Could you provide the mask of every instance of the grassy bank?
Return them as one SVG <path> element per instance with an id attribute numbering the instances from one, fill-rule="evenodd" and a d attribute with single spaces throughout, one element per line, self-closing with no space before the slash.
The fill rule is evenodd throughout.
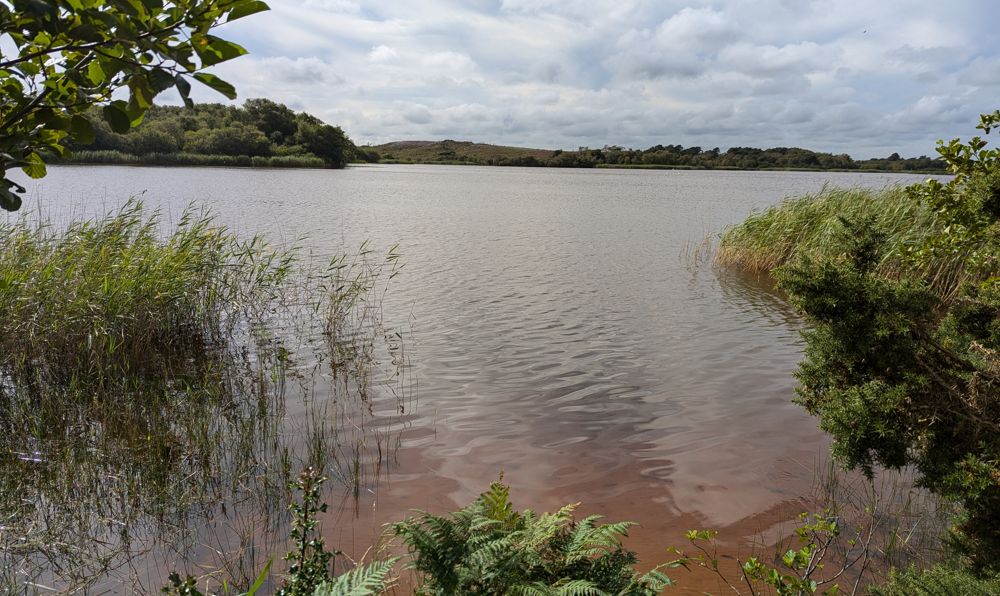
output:
<path id="1" fill-rule="evenodd" d="M 893 279 L 912 273 L 924 277 L 942 294 L 951 296 L 968 276 L 962 255 L 943 255 L 918 266 L 905 257 L 941 230 L 933 212 L 899 186 L 892 186 L 881 189 L 843 188 L 826 187 L 818 192 L 787 200 L 750 216 L 743 222 L 724 231 L 715 257 L 717 263 L 759 273 L 767 273 L 783 265 L 807 258 L 816 260 L 837 257 L 843 247 L 836 239 L 842 228 L 841 218 L 854 221 L 870 218 L 885 235 L 883 255 L 878 269 L 881 273 Z"/>

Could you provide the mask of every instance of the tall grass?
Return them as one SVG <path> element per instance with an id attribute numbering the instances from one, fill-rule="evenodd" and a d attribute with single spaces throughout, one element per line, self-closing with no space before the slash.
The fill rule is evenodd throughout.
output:
<path id="1" fill-rule="evenodd" d="M 844 247 L 835 239 L 842 228 L 841 218 L 852 220 L 870 219 L 887 236 L 880 268 L 880 273 L 887 276 L 920 275 L 944 296 L 952 295 L 968 276 L 961 255 L 944 256 L 918 267 L 905 257 L 909 249 L 919 247 L 931 235 L 938 232 L 939 226 L 933 213 L 898 185 L 881 189 L 845 188 L 825 187 L 818 192 L 787 200 L 749 217 L 743 222 L 724 231 L 715 257 L 716 263 L 758 273 L 767 273 L 782 265 L 807 257 L 815 259 L 836 258 Z"/>
<path id="2" fill-rule="evenodd" d="M 21 382 L 63 382 L 82 377 L 97 382 L 135 367 L 154 369 L 193 348 L 200 349 L 222 341 L 239 321 L 239 312 L 260 307 L 275 295 L 293 260 L 290 254 L 271 251 L 259 236 L 245 242 L 215 223 L 209 214 L 188 209 L 165 241 L 158 236 L 159 214 L 145 212 L 142 203 L 134 200 L 99 220 L 72 223 L 64 230 L 24 219 L 0 228 L 0 329 L 0 369 Z"/>
<path id="3" fill-rule="evenodd" d="M 309 464 L 330 470 L 348 499 L 378 482 L 392 454 L 405 405 L 403 337 L 381 325 L 381 301 L 390 277 L 398 271 L 398 254 L 394 248 L 381 264 L 366 245 L 356 256 L 312 264 L 296 249 L 274 250 L 260 237 L 243 239 L 202 211 L 190 208 L 174 225 L 134 200 L 100 218 L 58 226 L 23 219 L 0 225 L 0 484 L 0 593 L 32 592 L 35 583 L 61 590 L 147 591 L 173 569 L 206 573 L 206 582 L 251 584 L 269 554 L 283 550 L 289 473 Z"/>

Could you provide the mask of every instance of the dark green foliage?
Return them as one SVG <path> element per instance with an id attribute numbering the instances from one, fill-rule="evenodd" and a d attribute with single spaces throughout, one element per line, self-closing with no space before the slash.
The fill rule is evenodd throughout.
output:
<path id="1" fill-rule="evenodd" d="M 779 270 L 779 282 L 813 325 L 806 333 L 806 357 L 799 370 L 799 402 L 820 418 L 821 426 L 834 437 L 834 454 L 847 465 L 871 473 L 876 466 L 915 466 L 920 484 L 962 505 L 964 511 L 955 528 L 953 544 L 978 569 L 1000 569 L 1000 280 L 997 266 L 999 221 L 989 208 L 1000 187 L 1000 152 L 983 150 L 985 143 L 977 138 L 964 145 L 955 140 L 940 150 L 957 178 L 946 184 L 930 181 L 909 191 L 934 212 L 939 225 L 921 244 L 910 246 L 905 257 L 917 263 L 946 256 L 959 258 L 970 277 L 955 298 L 934 292 L 926 280 L 904 276 L 892 280 L 875 269 L 887 247 L 884 233 L 871 220 L 842 221 L 843 233 L 836 241 L 841 256 L 817 261 L 807 259 Z M 1000 120 L 1000 113 L 985 117 L 981 129 Z"/>
<path id="2" fill-rule="evenodd" d="M 597 523 L 601 516 L 591 516 L 579 521 L 573 519 L 574 505 L 568 505 L 554 514 L 537 515 L 530 510 L 515 512 L 509 498 L 509 487 L 496 482 L 470 505 L 448 516 L 436 516 L 424 513 L 394 525 L 394 532 L 402 537 L 413 558 L 410 566 L 422 574 L 424 582 L 418 593 L 427 594 L 593 594 L 656 595 L 671 581 L 657 569 L 639 577 L 631 566 L 637 562 L 634 553 L 622 549 L 620 539 L 632 524 L 625 522 L 603 525 Z"/>
<path id="3" fill-rule="evenodd" d="M 148 110 L 143 122 L 135 128 L 120 133 L 103 124 L 96 124 L 94 139 L 90 142 L 78 142 L 70 144 L 74 152 L 66 160 L 78 163 L 131 163 L 155 165 L 221 165 L 247 167 L 343 167 L 351 161 L 377 161 L 378 155 L 358 149 L 339 127 L 331 126 L 306 113 L 296 114 L 285 106 L 265 99 L 250 99 L 241 107 L 212 104 L 205 104 L 184 108 L 172 106 L 153 106 Z M 212 156 L 210 160 L 201 160 L 198 156 Z"/>
<path id="4" fill-rule="evenodd" d="M 232 99 L 236 97 L 234 87 L 203 69 L 247 53 L 244 48 L 208 33 L 214 27 L 269 8 L 261 0 L 175 0 L 171 2 L 121 2 L 105 0 L 15 0 L 0 4 L 0 35 L 16 49 L 11 55 L 0 56 L 0 87 L 3 91 L 0 114 L 0 208 L 18 210 L 24 189 L 6 177 L 7 170 L 18 166 L 34 179 L 45 176 L 45 161 L 54 155 L 65 156 L 68 142 L 90 143 L 96 136 L 95 123 L 102 119 L 113 131 L 123 133 L 140 123 L 157 94 L 174 87 L 189 105 L 190 82 L 187 75 Z M 113 99 L 118 89 L 128 90 L 127 99 Z M 88 112 L 88 107 L 102 105 L 100 111 Z"/>
<path id="5" fill-rule="evenodd" d="M 257 99 L 250 99 L 245 102 L 243 108 L 253 125 L 268 137 L 275 144 L 283 144 L 284 140 L 292 138 L 298 130 L 298 119 L 293 111 L 283 105 L 267 99 L 261 98 Z"/>
<path id="6" fill-rule="evenodd" d="M 340 128 L 325 124 L 314 117 L 303 115 L 300 120 L 295 140 L 311 153 L 322 158 L 333 167 L 343 167 L 354 155 L 357 149 Z"/>
<path id="7" fill-rule="evenodd" d="M 451 140 L 437 142 L 421 141 L 394 142 L 374 147 L 383 160 L 394 160 L 413 163 L 442 163 L 533 167 L 567 167 L 584 168 L 599 167 L 737 169 L 875 170 L 884 171 L 944 171 L 944 161 L 923 156 L 917 158 L 854 160 L 847 154 L 834 155 L 797 148 L 780 148 L 765 149 L 734 147 L 723 153 L 717 148 L 704 150 L 700 147 L 684 147 L 680 145 L 658 145 L 645 149 L 629 149 L 618 146 L 606 146 L 600 149 L 581 147 L 574 151 L 550 150 L 510 147 Z"/>

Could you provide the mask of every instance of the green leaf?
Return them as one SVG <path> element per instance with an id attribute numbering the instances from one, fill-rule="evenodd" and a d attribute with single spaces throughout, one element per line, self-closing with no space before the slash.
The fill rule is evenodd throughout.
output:
<path id="1" fill-rule="evenodd" d="M 77 142 L 86 145 L 93 143 L 95 139 L 95 132 L 89 119 L 81 115 L 74 115 L 71 120 L 70 127 L 70 131 Z"/>
<path id="2" fill-rule="evenodd" d="M 175 85 L 175 78 L 168 70 L 161 68 L 154 68 L 149 73 L 147 78 L 154 95 L 166 90 Z"/>
<path id="3" fill-rule="evenodd" d="M 233 7 L 229 13 L 227 23 L 256 13 L 270 10 L 270 8 L 265 2 L 258 0 L 246 0 Z"/>
<path id="4" fill-rule="evenodd" d="M 196 52 L 201 60 L 204 67 L 211 66 L 246 54 L 247 50 L 238 44 L 210 35 L 192 37 L 193 45 Z"/>
<path id="5" fill-rule="evenodd" d="M 87 73 L 88 77 L 93 84 L 98 85 L 106 80 L 106 75 L 99 61 L 93 60 L 87 65 Z"/>
<path id="6" fill-rule="evenodd" d="M 193 74 L 194 78 L 228 98 L 231 99 L 236 99 L 237 96 L 235 88 L 230 84 L 216 76 L 209 73 L 200 72 Z"/>
<path id="7" fill-rule="evenodd" d="M 244 596 L 254 596 L 258 590 L 262 587 L 269 574 L 273 559 L 270 559 L 267 563 L 253 584 Z"/>
<path id="8" fill-rule="evenodd" d="M 193 106 L 193 102 L 190 98 L 191 87 L 189 81 L 179 74 L 174 77 L 174 84 L 185 105 L 189 108 Z"/>
<path id="9" fill-rule="evenodd" d="M 44 162 L 38 153 L 32 152 L 24 159 L 25 165 L 22 166 L 22 170 L 30 177 L 34 179 L 38 179 L 44 177 L 46 174 L 46 167 Z"/>
<path id="10" fill-rule="evenodd" d="M 105 120 L 114 132 L 121 134 L 126 133 L 131 127 L 131 120 L 124 107 L 124 102 L 117 101 L 104 107 L 102 111 Z"/>
<path id="11" fill-rule="evenodd" d="M 10 187 L 6 184 L 14 184 L 8 180 L 4 180 L 4 184 L 0 184 L 0 208 L 1 208 L 7 211 L 17 211 L 21 206 L 22 202 L 20 196 L 11 191 Z"/>

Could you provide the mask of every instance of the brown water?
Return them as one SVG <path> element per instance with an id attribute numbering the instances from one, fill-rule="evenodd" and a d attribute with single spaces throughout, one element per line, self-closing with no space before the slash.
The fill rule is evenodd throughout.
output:
<path id="1" fill-rule="evenodd" d="M 799 322 L 784 304 L 757 280 L 715 270 L 698 257 L 703 241 L 757 209 L 828 184 L 877 187 L 921 178 L 884 174 L 530 169 L 429 166 L 365 166 L 339 171 L 100 167 L 55 167 L 44 181 L 32 184 L 26 208 L 57 220 L 106 210 L 137 194 L 172 217 L 191 201 L 206 203 L 227 223 L 246 233 L 263 232 L 277 242 L 296 243 L 321 257 L 349 250 L 368 239 L 377 250 L 399 242 L 405 267 L 385 298 L 384 317 L 389 327 L 403 330 L 410 366 L 412 410 L 384 418 L 400 445 L 378 481 L 363 484 L 358 499 L 331 510 L 324 527 L 331 543 L 357 557 L 377 539 L 382 523 L 402 518 L 414 507 L 442 513 L 467 503 L 503 471 L 518 506 L 549 510 L 568 502 L 582 501 L 582 510 L 640 522 L 630 543 L 648 563 L 667 559 L 666 545 L 682 545 L 685 528 L 716 527 L 731 552 L 803 510 L 825 442 L 813 419 L 792 403 L 795 366 L 800 357 Z M 291 404 L 289 418 L 303 412 Z"/>

